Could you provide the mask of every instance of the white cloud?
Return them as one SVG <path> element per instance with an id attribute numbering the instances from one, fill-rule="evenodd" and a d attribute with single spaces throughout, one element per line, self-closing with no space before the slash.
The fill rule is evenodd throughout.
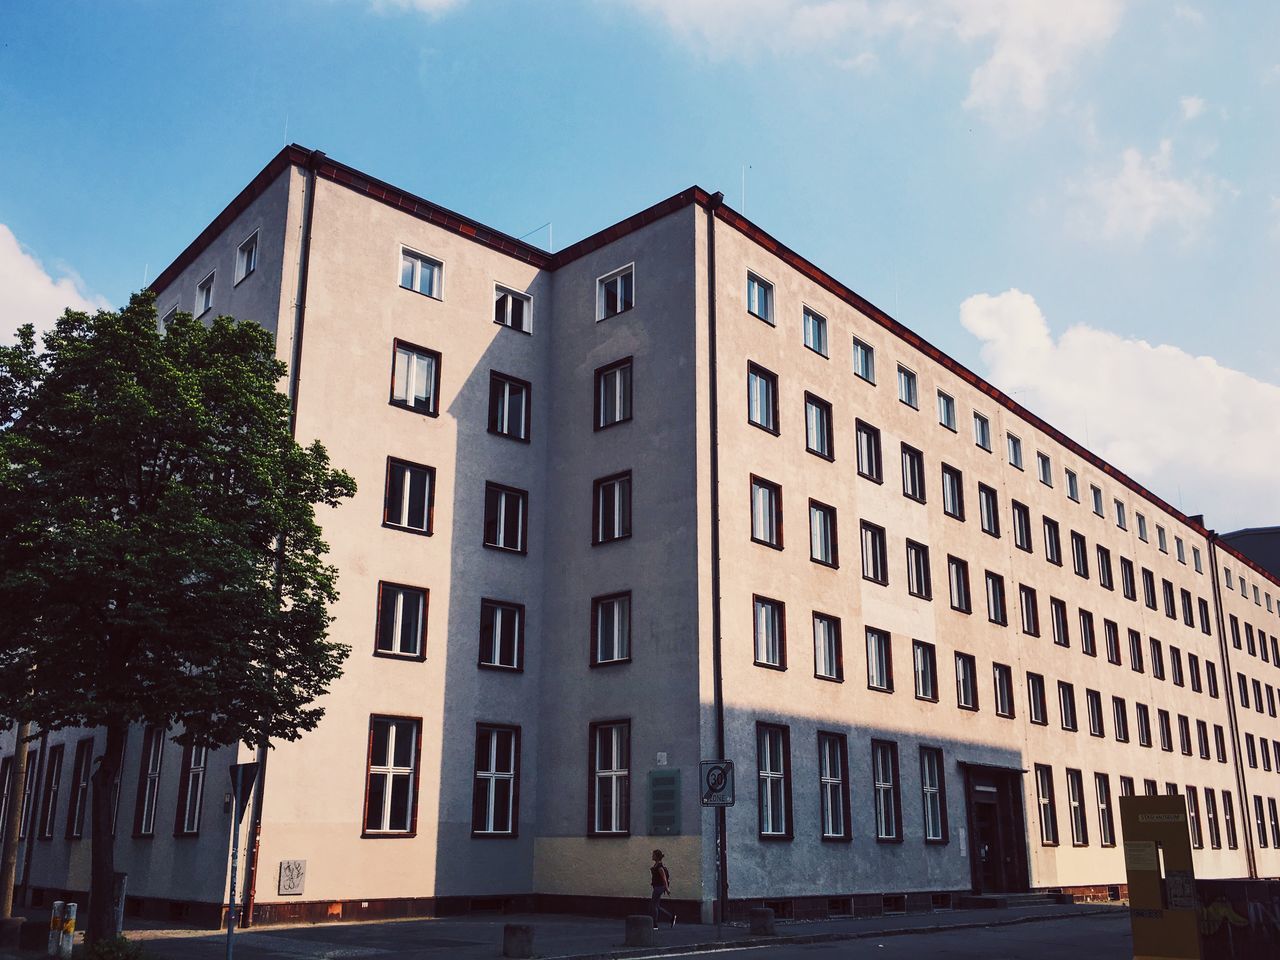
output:
<path id="1" fill-rule="evenodd" d="M 1198 96 L 1188 96 L 1181 98 L 1180 103 L 1184 119 L 1189 120 L 1193 120 L 1202 114 L 1206 106 L 1206 101 L 1202 98 Z"/>
<path id="2" fill-rule="evenodd" d="M 1082 324 L 1071 327 L 1055 340 L 1034 298 L 1013 288 L 996 296 L 981 294 L 968 298 L 959 308 L 962 325 L 983 343 L 981 354 L 988 379 L 1029 409 L 1188 514 L 1204 513 L 1208 524 L 1222 531 L 1274 521 L 1274 478 L 1280 470 L 1280 419 L 1256 412 L 1280 409 L 1280 387 L 1225 367 L 1209 356 L 1194 356 L 1171 345 L 1155 345 Z"/>
<path id="3" fill-rule="evenodd" d="M 389 9 L 402 10 L 410 10 L 435 15 L 442 14 L 463 4 L 467 0 L 370 0 L 372 7 L 381 12 Z"/>
<path id="4" fill-rule="evenodd" d="M 1205 20 L 1204 15 L 1197 9 L 1186 3 L 1178 3 L 1174 9 L 1174 14 L 1175 18 L 1196 26 L 1204 25 Z"/>
<path id="5" fill-rule="evenodd" d="M 1165 139 L 1151 156 L 1145 156 L 1135 147 L 1122 151 L 1118 170 L 1094 170 L 1081 180 L 1068 186 L 1068 195 L 1075 203 L 1072 216 L 1076 226 L 1091 236 L 1099 234 L 1108 240 L 1140 242 L 1157 229 L 1169 227 L 1181 232 L 1183 239 L 1190 240 L 1213 214 L 1218 199 L 1235 191 L 1227 182 L 1206 174 L 1193 174 L 1180 177 L 1173 173 L 1172 141 Z"/>
<path id="6" fill-rule="evenodd" d="M 85 291 L 81 279 L 72 271 L 62 268 L 55 279 L 29 251 L 22 247 L 7 225 L 0 224 L 0 342 L 11 343 L 17 328 L 30 321 L 40 331 L 50 329 L 66 308 L 88 311 L 110 307 L 105 299 Z"/>

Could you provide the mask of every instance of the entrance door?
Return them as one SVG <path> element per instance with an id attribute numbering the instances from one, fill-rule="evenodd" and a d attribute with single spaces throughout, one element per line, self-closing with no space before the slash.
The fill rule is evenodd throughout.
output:
<path id="1" fill-rule="evenodd" d="M 970 840 L 970 851 L 973 887 L 977 893 L 1021 892 L 1028 888 L 1025 835 L 1020 773 L 1002 768 L 966 766 L 966 793 Z"/>

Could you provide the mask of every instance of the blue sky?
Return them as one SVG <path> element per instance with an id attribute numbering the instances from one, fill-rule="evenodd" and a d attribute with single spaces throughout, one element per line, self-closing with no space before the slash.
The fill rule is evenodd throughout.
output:
<path id="1" fill-rule="evenodd" d="M 46 323 L 67 303 L 119 303 L 172 258 L 287 140 L 299 142 L 518 236 L 550 220 L 558 247 L 696 182 L 743 206 L 754 221 L 1169 499 L 1223 528 L 1275 521 L 1273 479 L 1280 470 L 1280 5 L 1263 3 L 983 0 L 525 0 L 307 0 L 200 4 L 140 2 L 4 4 L 0 15 L 0 337 L 23 319 Z"/>

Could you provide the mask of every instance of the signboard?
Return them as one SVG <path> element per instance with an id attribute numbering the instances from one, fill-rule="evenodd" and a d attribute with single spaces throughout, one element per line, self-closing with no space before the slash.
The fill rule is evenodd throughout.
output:
<path id="1" fill-rule="evenodd" d="M 1130 912 L 1134 956 L 1152 960 L 1201 960 L 1198 913 L 1186 801 L 1182 795 L 1132 796 L 1119 798 L 1123 845 L 1131 908 Z"/>
<path id="2" fill-rule="evenodd" d="M 681 785 L 680 770 L 676 769 L 651 770 L 648 775 L 649 813 L 650 835 L 659 836 L 672 836 L 680 834 L 680 789 Z"/>
<path id="3" fill-rule="evenodd" d="M 702 760 L 700 764 L 700 776 L 699 789 L 701 805 L 708 807 L 726 807 L 733 806 L 735 801 L 735 785 L 733 760 Z"/>
<path id="4" fill-rule="evenodd" d="M 284 896 L 295 895 L 301 895 L 304 891 L 306 867 L 306 860 L 281 860 L 279 870 L 278 895 Z"/>
<path id="5" fill-rule="evenodd" d="M 251 762 L 232 764 L 230 770 L 233 789 L 235 793 L 235 806 L 237 823 L 242 821 L 249 802 L 258 773 L 259 765 L 255 760 Z"/>

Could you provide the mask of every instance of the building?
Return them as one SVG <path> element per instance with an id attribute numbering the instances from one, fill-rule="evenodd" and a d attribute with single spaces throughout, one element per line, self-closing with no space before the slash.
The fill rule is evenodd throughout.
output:
<path id="1" fill-rule="evenodd" d="M 314 733 L 273 749 L 245 837 L 246 902 L 254 921 L 417 914 L 513 907 L 618 911 L 646 892 L 649 850 L 665 849 L 682 911 L 709 919 L 717 899 L 717 814 L 701 808 L 700 758 L 735 760 L 738 803 L 725 814 L 729 909 L 765 900 L 792 916 L 946 907 L 957 893 L 1053 889 L 1105 897 L 1126 880 L 1115 805 L 1125 793 L 1184 792 L 1201 876 L 1280 876 L 1279 581 L 1210 531 L 1058 431 L 703 190 L 691 188 L 553 255 L 529 246 L 309 150 L 284 149 L 154 282 L 160 308 L 253 318 L 275 332 L 302 441 L 319 438 L 361 487 L 353 501 L 320 517 L 341 575 L 333 634 L 353 650 Z M 227 889 L 227 767 L 238 751 L 184 752 L 158 732 L 137 730 L 128 747 L 116 849 L 137 912 L 217 922 Z M 84 890 L 89 870 L 83 818 L 92 732 L 63 730 L 37 744 L 29 785 L 29 887 L 37 897 Z"/>
<path id="2" fill-rule="evenodd" d="M 1267 527 L 1246 529 L 1221 535 L 1221 539 L 1274 576 L 1280 576 L 1280 527 Z"/>

